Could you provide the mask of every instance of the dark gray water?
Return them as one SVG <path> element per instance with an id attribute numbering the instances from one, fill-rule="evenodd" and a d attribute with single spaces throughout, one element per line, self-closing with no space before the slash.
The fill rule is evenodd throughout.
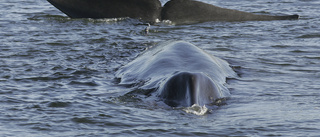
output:
<path id="1" fill-rule="evenodd" d="M 46 1 L 2 0 L 0 4 L 0 112 L 0 136 L 109 136 L 113 135 L 124 136 L 132 135 L 137 136 L 319 136 L 320 126 L 320 19 L 320 1 L 316 0 L 259 0 L 255 1 L 249 0 L 240 1 L 232 0 L 203 1 L 219 6 L 262 14 L 301 14 L 300 20 L 286 21 L 213 22 L 175 26 L 162 23 L 151 27 L 149 36 L 144 35 L 144 26 L 138 20 L 128 19 L 104 19 L 100 20 L 82 19 L 70 19 L 51 5 Z M 125 95 L 133 89 L 118 85 L 119 80 L 115 78 L 114 73 L 122 66 L 128 63 L 148 47 L 169 40 L 184 40 L 194 44 L 211 54 L 226 60 L 233 66 L 240 77 L 235 79 L 228 80 L 228 85 L 231 95 L 224 105 L 214 108 L 207 114 L 200 116 L 189 114 L 179 109 L 162 106 L 145 97 L 138 97 Z"/>

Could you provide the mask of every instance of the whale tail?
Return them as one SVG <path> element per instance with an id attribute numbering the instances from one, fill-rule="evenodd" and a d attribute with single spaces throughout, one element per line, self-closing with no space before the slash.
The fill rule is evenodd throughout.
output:
<path id="1" fill-rule="evenodd" d="M 168 80 L 165 82 L 164 86 L 162 86 L 159 92 L 160 92 L 160 98 L 162 98 L 167 105 L 174 107 L 181 106 L 185 107 L 189 107 L 195 104 L 202 106 L 206 104 L 210 104 L 222 97 L 219 89 L 213 80 L 206 75 L 202 73 L 196 73 L 182 72 L 173 76 Z"/>

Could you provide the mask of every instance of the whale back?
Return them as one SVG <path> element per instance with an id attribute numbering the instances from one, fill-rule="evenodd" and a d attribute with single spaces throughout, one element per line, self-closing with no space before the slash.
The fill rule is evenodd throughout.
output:
<path id="1" fill-rule="evenodd" d="M 257 20 L 261 21 L 268 20 L 278 20 L 299 19 L 299 15 L 279 16 L 258 15 L 254 14 L 230 9 L 221 8 L 216 6 L 193 0 L 170 0 L 162 7 L 159 0 L 46 0 L 58 9 L 67 15 L 72 18 L 115 18 L 128 17 L 136 19 L 140 19 L 150 23 L 154 23 L 159 20 L 169 20 L 173 22 L 173 24 L 185 24 L 202 22 L 209 21 L 252 21 Z"/>
<path id="2" fill-rule="evenodd" d="M 156 19 L 160 19 L 161 4 L 159 0 L 48 0 L 50 3 L 70 17 L 73 18 L 113 18 L 128 17 L 137 19 L 141 19 L 148 22 L 155 22 Z"/>
<path id="3" fill-rule="evenodd" d="M 258 15 L 256 14 L 229 9 L 219 7 L 205 3 L 193 0 L 171 0 L 166 3 L 163 7 L 161 15 L 162 20 L 169 20 L 176 24 L 185 24 L 201 22 L 212 21 L 257 21 L 278 20 L 282 20 L 297 19 L 300 17 L 297 15 L 280 16 Z"/>

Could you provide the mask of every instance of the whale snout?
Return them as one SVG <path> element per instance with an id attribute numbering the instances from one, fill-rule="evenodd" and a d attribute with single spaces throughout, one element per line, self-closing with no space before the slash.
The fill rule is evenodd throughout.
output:
<path id="1" fill-rule="evenodd" d="M 159 89 L 159 95 L 167 105 L 174 107 L 182 106 L 184 107 L 188 107 L 193 105 L 194 104 L 203 105 L 212 103 L 217 99 L 221 97 L 219 93 L 220 92 L 214 81 L 204 73 L 198 73 L 183 72 L 176 74 L 167 80 L 163 86 Z"/>
<path id="2" fill-rule="evenodd" d="M 202 50 L 196 46 L 190 43 L 182 41 L 174 41 L 176 42 L 163 43 L 146 51 L 140 56 L 117 71 L 116 77 L 121 78 L 121 84 L 138 84 L 142 83 L 143 85 L 137 87 L 138 89 L 147 90 L 149 95 L 152 91 L 154 97 L 155 96 L 168 105 L 174 107 L 189 107 L 195 104 L 202 106 L 207 104 L 212 105 L 219 105 L 222 100 L 231 95 L 227 87 L 226 80 L 227 77 L 236 77 L 236 73 L 232 69 L 226 61 L 211 55 Z"/>

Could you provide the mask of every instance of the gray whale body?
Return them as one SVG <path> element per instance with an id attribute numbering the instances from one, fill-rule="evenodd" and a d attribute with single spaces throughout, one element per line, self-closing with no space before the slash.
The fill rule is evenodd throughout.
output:
<path id="1" fill-rule="evenodd" d="M 161 14 L 162 20 L 169 20 L 175 23 L 181 24 L 192 23 L 211 21 L 258 21 L 279 20 L 288 20 L 297 19 L 300 17 L 297 15 L 279 16 L 261 15 L 229 9 L 223 8 L 197 1 L 191 0 L 172 0 L 168 2 L 167 2 L 164 6 Z"/>
<path id="2" fill-rule="evenodd" d="M 219 58 L 210 55 L 201 49 L 190 43 L 182 41 L 175 41 L 161 44 L 145 51 L 144 53 L 128 64 L 124 66 L 116 72 L 116 77 L 121 79 L 120 84 L 127 84 L 142 83 L 144 84 L 138 88 L 146 90 L 152 89 L 155 96 L 168 105 L 174 107 L 189 107 L 195 104 L 203 106 L 204 105 L 213 103 L 217 100 L 227 97 L 230 95 L 229 91 L 225 85 L 227 77 L 235 77 L 236 75 L 227 62 Z"/>
<path id="3" fill-rule="evenodd" d="M 145 22 L 155 23 L 157 19 L 162 20 L 169 20 L 176 24 L 181 24 L 202 22 L 209 21 L 256 21 L 275 20 L 279 20 L 298 19 L 299 15 L 278 16 L 258 15 L 246 12 L 222 8 L 212 5 L 197 1 L 191 0 L 170 0 L 162 7 L 159 0 L 46 0 L 58 9 L 67 15 L 72 18 L 114 18 L 127 17 L 144 20 Z"/>

